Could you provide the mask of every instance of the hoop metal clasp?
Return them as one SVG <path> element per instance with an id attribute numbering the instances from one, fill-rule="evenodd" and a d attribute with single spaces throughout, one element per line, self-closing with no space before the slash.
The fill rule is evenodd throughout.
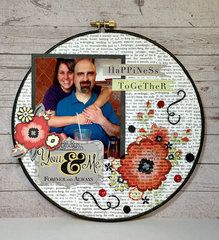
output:
<path id="1" fill-rule="evenodd" d="M 116 22 L 113 20 L 109 20 L 111 21 L 91 21 L 90 24 L 91 27 L 95 27 L 99 29 L 99 31 L 103 31 L 101 30 L 105 31 L 107 29 L 114 29 L 116 26 Z"/>

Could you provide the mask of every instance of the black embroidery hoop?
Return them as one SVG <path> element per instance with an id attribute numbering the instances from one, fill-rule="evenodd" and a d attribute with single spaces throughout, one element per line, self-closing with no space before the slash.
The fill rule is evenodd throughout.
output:
<path id="1" fill-rule="evenodd" d="M 195 85 L 192 79 L 187 71 L 180 61 L 170 52 L 165 48 L 156 42 L 148 38 L 141 35 L 135 33 L 122 30 L 117 30 L 105 29 L 105 34 L 110 33 L 117 33 L 126 34 L 130 36 L 133 36 L 138 38 L 143 39 L 153 44 L 157 47 L 162 50 L 174 59 L 175 61 L 181 68 L 191 83 L 195 92 L 200 107 L 201 123 L 201 136 L 199 148 L 193 163 L 193 165 L 186 177 L 178 188 L 171 194 L 169 196 L 166 200 L 157 205 L 151 209 L 135 215 L 130 217 L 128 216 L 120 218 L 109 218 L 111 219 L 103 218 L 95 218 L 79 214 L 78 214 L 63 207 L 58 204 L 45 194 L 33 180 L 29 174 L 21 159 L 19 161 L 23 170 L 25 174 L 29 180 L 39 193 L 43 196 L 49 201 L 56 206 L 66 212 L 82 218 L 94 221 L 115 222 L 120 221 L 124 221 L 132 219 L 151 213 L 162 206 L 175 196 L 183 187 L 186 183 L 194 171 L 196 165 L 200 156 L 204 140 L 204 130 L 205 126 L 204 121 L 204 115 L 203 108 L 199 94 Z M 48 50 L 45 54 L 49 54 L 50 53 L 59 46 L 73 39 L 92 34 L 98 33 L 102 30 L 101 29 L 80 33 L 76 35 L 70 37 L 60 42 Z M 12 123 L 11 127 L 13 132 L 14 130 L 16 113 L 16 109 L 18 98 L 25 82 L 30 73 L 31 73 L 32 69 L 30 69 L 24 78 L 20 86 L 16 96 L 13 108 L 12 117 Z M 13 141 L 15 145 L 15 140 L 12 134 Z M 128 212 L 127 207 L 129 206 L 125 206 L 127 210 L 123 210 Z M 167 111 L 168 113 L 168 108 Z"/>

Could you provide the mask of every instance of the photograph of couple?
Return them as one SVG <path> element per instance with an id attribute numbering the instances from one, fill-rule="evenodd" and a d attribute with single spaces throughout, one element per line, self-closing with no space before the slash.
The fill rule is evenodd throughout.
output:
<path id="1" fill-rule="evenodd" d="M 53 69 L 53 81 L 46 90 L 41 100 L 45 108 L 45 110 L 50 112 L 51 116 L 50 120 L 48 122 L 51 132 L 62 133 L 67 137 L 70 137 L 76 140 L 100 140 L 106 149 L 108 147 L 110 139 L 119 139 L 121 130 L 120 116 L 118 116 L 118 109 L 116 114 L 115 108 L 120 108 L 120 103 L 118 103 L 113 107 L 109 101 L 112 97 L 112 91 L 110 86 L 106 85 L 101 86 L 97 80 L 96 82 L 97 72 L 95 63 L 95 59 L 89 58 L 77 58 L 73 59 L 67 58 L 56 58 Z M 42 80 L 37 80 L 37 70 L 36 72 L 36 94 L 40 87 L 39 82 L 42 86 Z"/>

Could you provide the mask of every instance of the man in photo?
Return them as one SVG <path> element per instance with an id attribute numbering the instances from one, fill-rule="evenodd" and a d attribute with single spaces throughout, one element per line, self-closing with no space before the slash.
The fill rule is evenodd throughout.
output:
<path id="1" fill-rule="evenodd" d="M 90 123 L 86 124 L 80 125 L 80 130 L 87 129 L 91 131 L 91 140 L 99 140 L 106 146 L 108 145 L 109 137 L 112 136 L 120 136 L 120 122 L 112 107 L 109 102 L 105 104 L 100 108 L 94 104 L 98 96 L 93 90 L 95 84 L 96 76 L 96 68 L 90 59 L 80 59 L 76 64 L 74 70 L 74 79 L 75 91 L 73 91 L 71 95 L 65 98 L 58 103 L 56 111 L 56 116 L 76 116 L 81 113 L 88 119 Z M 73 124 L 60 128 L 52 129 L 56 132 L 63 132 L 68 136 L 74 138 L 74 131 L 79 129 L 78 124 Z"/>

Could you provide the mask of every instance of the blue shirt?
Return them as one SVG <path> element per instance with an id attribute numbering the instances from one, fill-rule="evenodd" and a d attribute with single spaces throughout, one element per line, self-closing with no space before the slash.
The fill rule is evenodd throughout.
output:
<path id="1" fill-rule="evenodd" d="M 98 96 L 97 94 L 93 92 L 90 98 L 85 104 L 77 99 L 74 90 L 70 96 L 65 98 L 58 103 L 56 111 L 56 115 L 59 116 L 74 116 L 83 112 L 84 109 L 93 104 L 96 100 Z M 102 127 L 98 124 L 92 123 L 93 124 L 89 124 L 81 125 L 81 129 L 89 129 L 92 131 L 91 140 L 100 140 L 106 146 L 108 145 L 109 137 Z M 105 117 L 113 124 L 120 125 L 120 122 L 111 105 L 107 102 L 106 104 L 101 107 L 102 112 Z M 74 138 L 74 130 L 78 129 L 78 125 L 76 124 L 71 124 L 73 125 L 69 125 L 62 128 L 54 128 L 50 130 L 60 133 L 63 132 L 70 137 Z"/>
<path id="2" fill-rule="evenodd" d="M 71 95 L 72 92 L 67 93 L 63 91 L 60 85 L 61 84 L 53 84 L 47 91 L 45 94 L 43 101 L 43 105 L 45 106 L 45 110 L 53 110 L 55 111 L 60 100 L 61 100 Z M 101 91 L 101 87 L 96 85 L 95 85 L 93 89 L 93 91 L 99 95 Z M 74 90 L 74 86 L 73 84 L 73 88 Z"/>

